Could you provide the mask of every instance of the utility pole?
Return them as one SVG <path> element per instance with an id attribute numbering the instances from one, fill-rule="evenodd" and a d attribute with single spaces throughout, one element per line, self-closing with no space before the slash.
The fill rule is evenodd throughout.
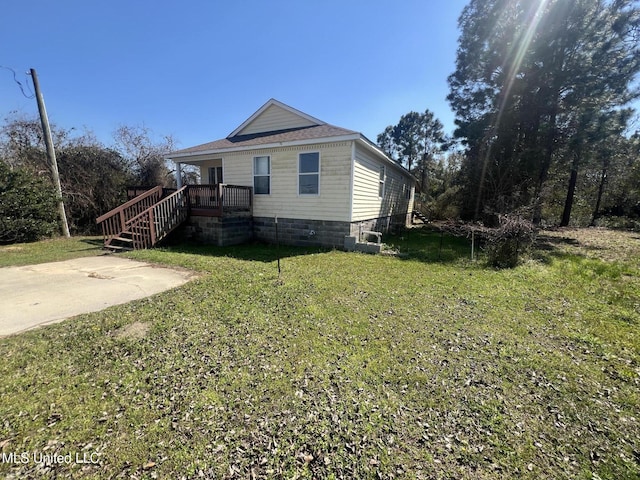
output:
<path id="1" fill-rule="evenodd" d="M 58 203 L 59 213 L 62 223 L 62 228 L 64 236 L 68 238 L 70 235 L 64 205 L 58 169 L 53 142 L 44 100 L 40 89 L 36 71 L 32 68 L 30 72 L 33 82 L 41 121 L 49 164 L 58 198 Z"/>

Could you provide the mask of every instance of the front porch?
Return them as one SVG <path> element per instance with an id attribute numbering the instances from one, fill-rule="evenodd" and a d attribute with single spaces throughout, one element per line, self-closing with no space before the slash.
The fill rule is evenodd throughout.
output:
<path id="1" fill-rule="evenodd" d="M 105 248 L 113 250 L 127 250 L 149 248 L 158 243 L 191 217 L 212 217 L 220 219 L 239 218 L 251 218 L 253 209 L 252 187 L 218 183 L 214 185 L 186 185 L 176 189 L 158 187 L 129 187 L 127 191 L 128 201 L 122 205 L 99 217 L 96 221 L 100 226 L 104 237 Z"/>
<path id="2" fill-rule="evenodd" d="M 252 209 L 252 187 L 217 183 L 219 184 L 190 184 L 180 188 L 185 188 L 188 206 L 192 215 L 211 217 L 220 217 L 233 214 L 244 213 L 251 215 Z M 129 186 L 127 190 L 127 200 L 130 201 L 156 187 L 138 186 Z M 162 187 L 162 198 L 167 197 L 179 189 Z"/>

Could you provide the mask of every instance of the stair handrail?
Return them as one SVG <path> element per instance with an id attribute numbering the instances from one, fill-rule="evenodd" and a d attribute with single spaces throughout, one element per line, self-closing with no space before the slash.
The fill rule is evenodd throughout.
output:
<path id="1" fill-rule="evenodd" d="M 139 216 L 140 217 L 147 213 L 155 207 L 160 204 L 166 201 L 167 201 L 178 194 L 184 190 L 186 190 L 188 186 L 184 186 L 179 189 L 168 196 L 161 199 L 153 205 L 149 207 L 145 210 L 141 212 L 134 217 L 133 217 L 125 223 L 130 224 L 137 220 Z"/>
<path id="2" fill-rule="evenodd" d="M 142 212 L 128 220 L 125 225 L 133 231 L 142 220 L 147 217 L 149 228 L 149 236 L 142 241 L 134 238 L 134 246 L 137 248 L 149 248 L 163 238 L 157 238 L 157 234 L 155 222 L 155 209 L 161 205 L 173 201 L 173 197 L 177 196 L 184 193 L 189 186 L 186 185 L 166 197 L 163 198 Z"/>
<path id="3" fill-rule="evenodd" d="M 161 186 L 156 186 L 119 206 L 115 208 L 104 214 L 96 219 L 96 223 L 98 224 L 115 215 L 120 212 L 125 210 L 152 195 L 155 194 L 161 195 L 163 187 Z"/>
<path id="4" fill-rule="evenodd" d="M 143 209 L 148 208 L 149 203 L 154 204 L 162 197 L 162 186 L 157 186 L 145 192 L 115 208 L 97 218 L 96 222 L 101 228 L 106 246 L 114 238 L 126 230 L 126 222 L 131 218 L 135 216 Z"/>

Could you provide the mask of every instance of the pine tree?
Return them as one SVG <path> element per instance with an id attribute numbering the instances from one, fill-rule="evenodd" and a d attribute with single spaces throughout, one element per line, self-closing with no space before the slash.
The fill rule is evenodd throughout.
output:
<path id="1" fill-rule="evenodd" d="M 544 189 L 553 162 L 561 162 L 569 172 L 576 154 L 590 148 L 588 135 L 577 141 L 571 135 L 583 135 L 577 127 L 594 115 L 613 110 L 629 102 L 636 95 L 631 86 L 640 68 L 640 58 L 637 39 L 640 14 L 633 0 L 543 0 L 528 2 L 512 0 L 471 0 L 458 21 L 461 29 L 456 70 L 449 78 L 451 91 L 448 98 L 456 114 L 456 135 L 467 146 L 467 159 L 462 169 L 467 202 L 464 213 L 477 216 L 485 209 L 503 211 L 526 205 L 533 206 L 533 221 L 540 222 Z"/>
<path id="2" fill-rule="evenodd" d="M 424 113 L 410 112 L 402 116 L 397 124 L 386 128 L 377 138 L 378 145 L 392 158 L 405 167 L 419 178 L 422 191 L 426 191 L 429 177 L 429 172 L 435 168 L 435 157 L 449 148 L 448 141 L 444 133 L 442 124 L 428 108 Z"/>

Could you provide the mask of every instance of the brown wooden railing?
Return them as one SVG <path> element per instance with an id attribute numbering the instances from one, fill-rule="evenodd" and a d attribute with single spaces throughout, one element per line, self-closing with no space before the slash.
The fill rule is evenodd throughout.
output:
<path id="1" fill-rule="evenodd" d="M 126 190 L 127 190 L 127 199 L 130 200 L 156 187 L 148 186 L 128 186 Z M 169 195 L 177 190 L 176 188 L 162 187 L 162 198 Z"/>
<path id="2" fill-rule="evenodd" d="M 198 211 L 203 211 L 208 210 L 208 213 L 213 216 L 222 216 L 224 211 L 231 212 L 252 212 L 252 187 L 222 184 L 210 185 L 202 184 L 204 185 L 189 185 L 187 192 L 190 209 Z"/>
<path id="3" fill-rule="evenodd" d="M 127 200 L 131 200 L 140 195 L 154 188 L 156 188 L 152 186 L 128 186 L 127 189 Z"/>
<path id="4" fill-rule="evenodd" d="M 247 186 L 217 184 L 215 185 L 189 185 L 177 190 L 164 188 L 160 186 L 145 190 L 148 187 L 131 187 L 127 189 L 129 195 L 144 190 L 145 191 L 126 203 L 101 216 L 96 220 L 102 229 L 106 248 L 123 248 L 117 245 L 126 242 L 126 247 L 138 249 L 151 247 L 161 240 L 187 218 L 190 212 L 195 215 L 214 216 L 222 216 L 224 212 L 231 213 L 245 212 L 252 215 L 252 188 Z"/>
<path id="5" fill-rule="evenodd" d="M 127 224 L 127 230 L 131 232 L 132 236 L 134 249 L 139 249 L 150 248 L 165 237 L 188 217 L 188 201 L 186 192 L 188 187 L 186 186 L 159 201 L 154 205 L 130 220 Z"/>
<path id="6" fill-rule="evenodd" d="M 219 199 L 218 192 L 220 184 L 214 185 L 201 184 L 197 185 L 189 185 L 187 192 L 190 207 L 198 209 L 219 209 Z"/>
<path id="7" fill-rule="evenodd" d="M 158 202 L 162 195 L 162 187 L 158 186 L 150 189 L 133 199 L 97 218 L 95 223 L 100 224 L 103 234 L 105 245 L 113 238 L 125 230 L 129 221 Z"/>
<path id="8" fill-rule="evenodd" d="M 225 211 L 252 211 L 252 187 L 223 184 L 222 194 L 223 201 L 222 203 Z"/>

